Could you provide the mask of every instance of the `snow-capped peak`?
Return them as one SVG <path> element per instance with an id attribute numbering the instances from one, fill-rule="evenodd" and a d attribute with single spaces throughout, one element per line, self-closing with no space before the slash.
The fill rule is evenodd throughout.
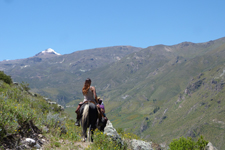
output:
<path id="1" fill-rule="evenodd" d="M 50 53 L 58 55 L 62 55 L 58 53 L 53 50 L 54 49 L 49 48 L 47 49 L 45 49 L 47 50 L 40 52 L 44 54 L 45 53 Z"/>

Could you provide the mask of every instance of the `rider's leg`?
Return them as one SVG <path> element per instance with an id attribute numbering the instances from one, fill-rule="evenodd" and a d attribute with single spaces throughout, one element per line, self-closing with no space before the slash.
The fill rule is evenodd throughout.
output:
<path id="1" fill-rule="evenodd" d="M 80 126 L 80 121 L 81 117 L 80 112 L 80 108 L 83 103 L 84 102 L 80 102 L 78 105 L 78 106 L 75 112 L 77 115 L 76 121 L 75 124 L 76 126 Z"/>
<path id="2" fill-rule="evenodd" d="M 95 105 L 97 106 L 98 116 L 98 126 L 101 126 L 102 122 L 102 118 L 103 114 L 102 115 L 101 109 L 99 105 Z"/>

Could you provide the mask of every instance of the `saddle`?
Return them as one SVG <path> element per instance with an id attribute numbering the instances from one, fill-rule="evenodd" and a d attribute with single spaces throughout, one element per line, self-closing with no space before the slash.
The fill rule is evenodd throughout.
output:
<path id="1" fill-rule="evenodd" d="M 92 103 L 96 105 L 98 104 L 93 101 L 89 100 L 86 101 L 82 103 L 84 104 L 81 105 L 89 103 Z"/>
<path id="2" fill-rule="evenodd" d="M 84 102 L 82 102 L 78 105 L 82 106 L 83 104 L 94 103 L 92 104 L 96 105 L 98 113 L 98 116 L 99 120 L 103 119 L 101 118 L 105 116 L 104 115 L 101 110 L 101 109 L 97 103 L 93 101 L 89 100 L 88 100 Z"/>

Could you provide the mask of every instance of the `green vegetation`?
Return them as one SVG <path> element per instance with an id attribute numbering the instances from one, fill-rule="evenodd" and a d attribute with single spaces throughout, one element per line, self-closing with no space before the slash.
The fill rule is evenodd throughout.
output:
<path id="1" fill-rule="evenodd" d="M 2 71 L 0 71 L 0 80 L 4 81 L 5 83 L 10 84 L 12 83 L 12 81 L 11 77 L 7 75 Z"/>
<path id="2" fill-rule="evenodd" d="M 201 136 L 199 137 L 197 142 L 193 141 L 194 140 L 190 137 L 187 138 L 181 137 L 178 139 L 173 139 L 173 141 L 169 144 L 170 150 L 204 150 L 206 145 L 208 144 L 208 141 L 204 140 L 203 136 Z"/>
<path id="3" fill-rule="evenodd" d="M 8 136 L 18 135 L 22 134 L 27 135 L 31 134 L 32 127 L 37 127 L 38 133 L 42 133 L 46 136 L 52 135 L 52 138 L 49 139 L 56 142 L 50 147 L 59 147 L 60 145 L 56 140 L 56 138 L 64 138 L 71 141 L 80 141 L 80 129 L 74 126 L 74 121 L 68 118 L 71 118 L 67 114 L 63 112 L 58 109 L 57 105 L 50 105 L 44 100 L 42 96 L 38 95 L 33 97 L 28 91 L 19 88 L 24 85 L 10 85 L 0 81 L 0 142 L 0 147 L 3 143 L 2 142 L 7 139 Z M 46 126 L 49 130 L 43 130 Z M 16 138 L 17 136 L 13 137 Z"/>
<path id="4" fill-rule="evenodd" d="M 155 107 L 153 111 L 153 113 L 155 113 L 161 108 L 159 107 Z"/>
<path id="5" fill-rule="evenodd" d="M 20 85 L 25 91 L 29 91 L 30 90 L 29 83 L 25 83 L 23 81 Z"/>

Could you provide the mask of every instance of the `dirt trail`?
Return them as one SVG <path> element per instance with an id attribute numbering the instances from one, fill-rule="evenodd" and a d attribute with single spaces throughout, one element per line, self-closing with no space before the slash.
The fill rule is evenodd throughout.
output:
<path id="1" fill-rule="evenodd" d="M 77 150 L 82 150 L 88 147 L 91 143 L 92 142 L 75 142 L 74 145 L 79 149 Z"/>
<path id="2" fill-rule="evenodd" d="M 85 148 L 89 148 L 87 147 L 92 143 L 90 142 L 82 142 L 80 141 L 76 142 L 72 142 L 68 140 L 64 140 L 62 139 L 58 141 L 53 142 L 55 141 L 45 143 L 42 148 L 43 150 L 46 149 L 51 149 L 52 147 L 52 145 L 54 145 L 54 149 L 57 150 L 84 150 Z M 57 147 L 55 144 L 56 142 L 60 143 L 60 146 Z"/>

